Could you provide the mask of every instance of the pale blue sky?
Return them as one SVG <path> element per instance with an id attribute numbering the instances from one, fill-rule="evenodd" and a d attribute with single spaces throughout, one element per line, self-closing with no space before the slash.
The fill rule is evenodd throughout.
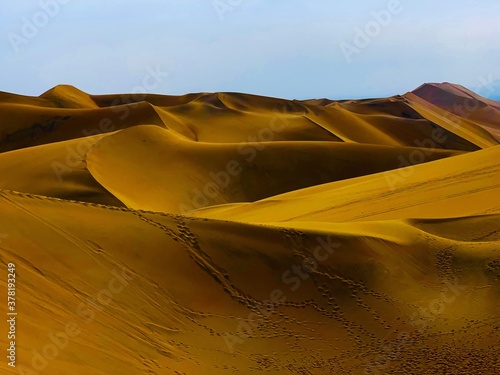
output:
<path id="1" fill-rule="evenodd" d="M 500 2 L 496 0 L 400 0 L 397 7 L 390 7 L 391 0 L 351 0 L 347 1 L 319 0 L 25 0 L 0 2 L 0 90 L 36 96 L 59 83 L 71 84 L 93 94 L 133 92 L 148 73 L 147 67 L 158 68 L 169 75 L 150 91 L 168 94 L 181 94 L 193 92 L 235 91 L 289 98 L 327 97 L 336 99 L 385 96 L 407 92 L 426 82 L 454 82 L 473 88 L 485 81 L 500 79 Z M 367 29 L 373 36 L 362 45 L 353 43 L 358 31 Z M 347 60 L 341 47 L 348 44 L 358 49 Z M 373 12 L 391 13 L 390 20 L 376 21 Z M 23 30 L 26 20 L 43 25 L 32 30 Z M 41 4 L 58 3 L 59 9 L 42 10 Z"/>

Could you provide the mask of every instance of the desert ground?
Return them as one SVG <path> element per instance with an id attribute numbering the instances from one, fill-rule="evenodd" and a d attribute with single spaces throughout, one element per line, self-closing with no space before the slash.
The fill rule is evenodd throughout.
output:
<path id="1" fill-rule="evenodd" d="M 98 375 L 173 374 L 197 375 L 252 374 L 465 374 L 500 374 L 500 102 L 485 99 L 457 84 L 426 84 L 404 95 L 362 100 L 289 100 L 236 93 L 201 93 L 178 96 L 143 94 L 91 95 L 71 86 L 60 85 L 35 98 L 0 91 L 0 294 L 7 313 L 8 269 L 15 267 L 15 368 L 4 355 L 0 374 Z M 5 355 L 10 347 L 8 315 L 4 320 L 0 342 Z"/>

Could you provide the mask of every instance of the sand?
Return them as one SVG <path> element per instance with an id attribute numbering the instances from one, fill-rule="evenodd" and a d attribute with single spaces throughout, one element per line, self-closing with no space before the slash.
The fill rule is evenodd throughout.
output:
<path id="1" fill-rule="evenodd" d="M 298 101 L 235 93 L 201 93 L 182 96 L 142 95 L 90 95 L 70 86 L 58 86 L 36 98 L 0 92 L 0 256 L 5 274 L 9 263 L 16 264 L 16 369 L 3 360 L 0 373 L 10 374 L 336 374 L 498 374 L 499 329 L 500 161 L 500 103 L 477 96 L 461 86 L 446 83 L 424 85 L 408 94 L 380 99 L 333 101 L 326 99 Z M 4 319 L 0 343 L 8 349 L 8 322 Z M 0 295 L 8 296 L 5 276 L 0 283 Z"/>

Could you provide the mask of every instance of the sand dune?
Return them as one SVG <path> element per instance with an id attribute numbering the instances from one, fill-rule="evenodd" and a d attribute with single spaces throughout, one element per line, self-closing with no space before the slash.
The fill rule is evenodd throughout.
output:
<path id="1" fill-rule="evenodd" d="M 289 191 L 333 181 L 341 180 L 398 168 L 401 157 L 409 159 L 415 148 L 408 148 L 332 142 L 272 142 L 237 144 L 219 144 L 194 142 L 181 138 L 174 132 L 152 126 L 137 126 L 104 138 L 92 148 L 87 157 L 87 168 L 99 183 L 128 206 L 137 209 L 177 213 L 218 204 L 255 201 Z M 434 150 L 425 155 L 423 162 L 448 157 L 458 153 L 444 150 Z M 141 190 L 126 181 L 135 181 L 141 186 Z"/>
<path id="2" fill-rule="evenodd" d="M 197 216 L 251 222 L 288 222 L 298 220 L 324 221 L 385 220 L 389 219 L 461 217 L 473 215 L 496 214 L 500 213 L 500 200 L 496 199 L 500 192 L 500 145 L 485 150 L 425 164 L 330 184 L 326 184 L 288 193 L 245 205 L 211 207 L 192 213 Z"/>
<path id="3" fill-rule="evenodd" d="M 55 87 L 39 96 L 50 101 L 60 108 L 78 108 L 91 109 L 98 108 L 97 104 L 96 104 L 88 94 L 72 86 L 68 85 L 61 85 Z"/>
<path id="4" fill-rule="evenodd" d="M 417 333 L 388 355 L 397 356 L 394 361 L 386 360 L 395 371 L 411 364 L 413 373 L 428 371 L 426 358 L 430 356 L 449 368 L 458 370 L 457 361 L 471 373 L 482 368 L 473 358 L 493 361 L 497 352 L 492 346 L 499 337 L 491 328 L 497 312 L 498 268 L 494 268 L 498 255 L 499 235 L 488 233 L 499 227 L 500 215 L 450 221 L 380 222 L 334 225 L 301 231 L 198 220 L 100 207 L 2 192 L 1 211 L 11 219 L 2 228 L 10 234 L 2 245 L 2 257 L 15 262 L 21 278 L 24 322 L 19 332 L 19 356 L 30 360 L 32 347 L 40 352 L 49 341 L 47 334 L 62 331 L 66 322 L 76 323 L 82 331 L 47 367 L 48 374 L 65 374 L 69 369 L 83 374 L 154 373 L 225 374 L 235 369 L 248 374 L 255 372 L 298 373 L 307 367 L 313 373 L 359 373 L 375 359 L 389 338 L 395 339 L 399 332 Z M 285 273 L 307 258 L 318 244 L 318 237 L 341 245 L 306 281 Z M 417 307 L 428 309 L 429 302 L 440 298 L 440 292 L 455 275 L 460 281 L 456 289 L 448 290 L 446 297 L 454 302 L 426 323 L 428 327 L 420 333 L 418 324 L 425 324 Z M 110 303 L 91 302 L 122 267 L 127 267 L 132 278 Z M 253 316 L 254 325 L 242 336 L 240 323 L 263 309 L 262 304 L 274 290 L 281 290 L 279 301 L 266 318 Z M 475 234 L 475 238 L 447 238 L 445 231 L 456 225 Z M 27 227 L 31 230 L 30 242 L 22 229 Z M 118 229 L 112 233 L 108 228 L 110 222 Z M 85 362 L 74 361 L 78 358 L 93 358 Z"/>
<path id="5" fill-rule="evenodd" d="M 410 102 L 416 100 L 415 95 L 419 98 L 418 102 L 425 101 L 424 105 L 438 107 L 442 111 L 435 111 L 442 116 L 461 126 L 465 123 L 470 127 L 479 127 L 485 129 L 498 143 L 500 140 L 500 102 L 494 101 L 480 96 L 461 86 L 446 83 L 438 85 L 434 84 L 430 84 L 424 85 L 405 96 L 412 98 Z M 480 132 L 484 136 L 486 132 Z"/>
<path id="6" fill-rule="evenodd" d="M 500 105 L 453 84 L 427 84 L 406 95 L 376 99 L 335 101 L 324 99 L 297 101 L 234 93 L 198 93 L 181 96 L 143 95 L 90 95 L 70 86 L 58 86 L 35 98 L 0 92 L 0 258 L 5 268 L 15 262 L 17 294 L 16 369 L 2 362 L 1 374 L 168 374 L 498 374 L 499 329 L 500 161 Z M 6 278 L 1 278 L 0 293 L 7 296 Z M 0 340 L 5 350 L 10 344 L 5 333 Z"/>
<path id="7" fill-rule="evenodd" d="M 0 189 L 12 190 L 58 198 L 118 206 L 123 206 L 123 204 L 98 183 L 87 169 L 86 155 L 91 147 L 105 136 L 99 135 L 66 141 L 30 148 L 25 148 L 9 152 L 0 153 L 0 172 L 3 176 L 0 182 Z"/>

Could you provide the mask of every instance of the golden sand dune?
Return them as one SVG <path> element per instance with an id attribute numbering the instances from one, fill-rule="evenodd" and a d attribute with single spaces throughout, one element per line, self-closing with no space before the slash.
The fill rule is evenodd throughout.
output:
<path id="1" fill-rule="evenodd" d="M 104 138 L 92 148 L 87 157 L 87 168 L 97 181 L 130 208 L 176 213 L 189 211 L 197 208 L 235 202 L 251 202 L 286 192 L 320 184 L 398 168 L 402 157 L 408 159 L 418 149 L 386 146 L 331 142 L 270 142 L 238 144 L 219 144 L 196 142 L 184 139 L 174 132 L 154 126 L 137 126 Z M 456 155 L 456 151 L 432 150 L 423 158 L 423 162 Z M 126 181 L 135 181 L 142 187 L 138 190 L 136 186 Z"/>
<path id="2" fill-rule="evenodd" d="M 0 121 L 2 136 L 0 140 L 0 151 L 8 151 L 68 140 L 82 138 L 99 134 L 111 132 L 133 126 L 143 122 L 164 127 L 164 123 L 153 107 L 145 101 L 137 104 L 131 104 L 114 107 L 93 110 L 83 109 L 72 109 L 66 108 L 62 109 L 28 106 L 16 104 L 6 104 L 0 103 L 0 110 L 3 115 Z"/>
<path id="3" fill-rule="evenodd" d="M 22 105 L 26 106 L 56 108 L 56 104 L 44 98 L 38 97 L 32 97 L 20 95 L 4 92 L 0 92 L 0 103 L 4 104 Z"/>
<path id="4" fill-rule="evenodd" d="M 97 104 L 93 101 L 89 95 L 82 91 L 72 86 L 66 85 L 59 85 L 39 96 L 50 101 L 60 108 L 82 108 L 89 109 L 98 108 Z"/>
<path id="5" fill-rule="evenodd" d="M 233 93 L 205 94 L 193 94 L 180 97 L 165 97 L 139 94 L 91 96 L 69 86 L 58 86 L 38 98 L 22 97 L 1 93 L 0 100 L 2 138 L 0 142 L 0 150 L 4 151 L 115 131 L 135 125 L 152 124 L 169 128 L 192 140 L 203 142 L 220 143 L 285 141 L 333 141 L 415 147 L 440 148 L 471 151 L 491 144 L 492 135 L 487 132 L 480 133 L 484 138 L 478 146 L 477 135 L 459 131 L 460 127 L 450 127 L 435 123 L 435 114 L 419 114 L 410 98 L 398 96 L 386 99 L 336 102 L 326 101 L 292 101 Z M 466 122 L 471 115 L 467 112 L 462 118 Z"/>
<path id="6" fill-rule="evenodd" d="M 3 261 L 15 262 L 19 276 L 19 298 L 23 300 L 18 352 L 23 364 L 28 367 L 35 356 L 52 342 L 48 334 L 63 332 L 68 323 L 77 325 L 80 331 L 54 360 L 47 361 L 46 371 L 51 374 L 84 373 L 99 374 L 142 373 L 173 374 L 177 371 L 189 374 L 262 373 L 364 373 L 365 368 L 374 370 L 390 368 L 397 374 L 411 367 L 411 373 L 428 373 L 431 359 L 452 374 L 465 367 L 470 374 L 491 363 L 498 353 L 492 346 L 499 334 L 491 329 L 498 310 L 498 255 L 500 215 L 448 221 L 380 222 L 332 225 L 312 231 L 267 228 L 94 206 L 3 192 L 0 208 L 10 221 L 2 227 L 10 236 L 1 244 Z M 463 239 L 446 233 L 453 225 L 474 235 Z M 320 254 L 317 266 L 310 260 L 316 250 Z M 127 280 L 120 279 L 125 266 Z M 24 228 L 30 228 L 30 238 L 25 234 Z"/>
<path id="7" fill-rule="evenodd" d="M 455 129 L 465 128 L 469 130 L 475 131 L 486 137 L 491 143 L 497 144 L 500 140 L 500 103 L 495 101 L 484 98 L 461 86 L 448 84 L 429 84 L 423 85 L 411 93 L 406 94 L 406 97 L 410 99 L 410 103 L 417 101 L 416 105 L 425 110 L 434 110 L 435 113 L 433 117 L 437 115 L 443 118 L 439 123 L 441 124 L 445 119 L 452 123 Z M 490 134 L 489 138 L 486 133 L 477 128 L 483 128 Z M 414 107 L 421 114 L 423 113 Z"/>
<path id="8" fill-rule="evenodd" d="M 4 270 L 14 263 L 16 276 L 15 368 L 3 361 L 0 373 L 65 375 L 178 374 L 198 375 L 241 374 L 495 374 L 499 373 L 500 185 L 499 104 L 480 97 L 455 84 L 429 84 L 403 96 L 379 99 L 335 101 L 324 99 L 294 101 L 233 93 L 201 93 L 182 96 L 142 95 L 90 95 L 70 86 L 58 86 L 37 98 L 0 93 L 0 252 Z M 7 331 L 14 325 L 4 320 L 0 344 L 10 353 Z M 2 277 L 0 293 L 6 297 L 9 286 Z"/>
<path id="9" fill-rule="evenodd" d="M 197 216 L 250 222 L 333 221 L 377 220 L 400 219 L 419 217 L 428 218 L 463 217 L 473 215 L 500 214 L 500 200 L 495 198 L 500 195 L 500 145 L 488 149 L 425 164 L 334 183 L 326 184 L 288 193 L 245 205 L 210 207 L 193 214 Z"/>
<path id="10" fill-rule="evenodd" d="M 87 168 L 86 156 L 90 148 L 106 135 L 98 135 L 79 139 L 66 141 L 30 148 L 26 148 L 9 152 L 0 153 L 0 173 L 3 177 L 0 181 L 0 189 L 5 189 L 65 199 L 105 204 L 108 205 L 123 206 L 123 204 L 98 183 L 89 172 Z"/>

